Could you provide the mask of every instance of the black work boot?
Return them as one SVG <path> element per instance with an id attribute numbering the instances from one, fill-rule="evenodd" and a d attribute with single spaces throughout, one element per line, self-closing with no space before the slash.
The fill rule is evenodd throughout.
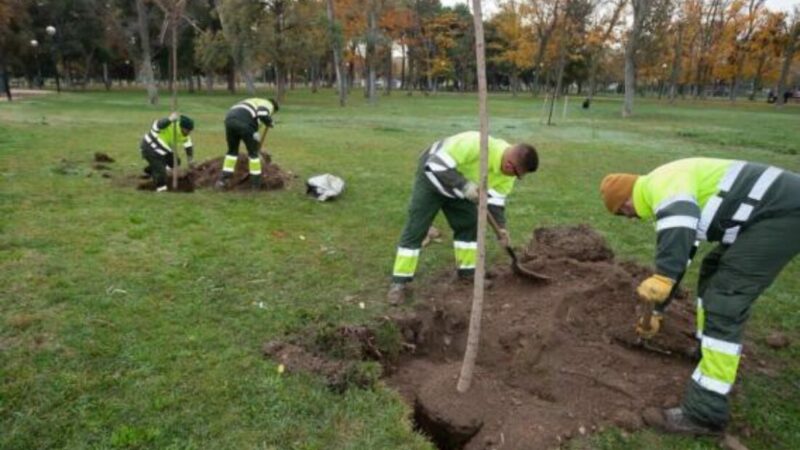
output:
<path id="1" fill-rule="evenodd" d="M 407 302 L 411 297 L 412 290 L 408 283 L 393 282 L 390 287 L 387 293 L 387 299 L 390 305 L 395 306 L 399 306 Z"/>
<path id="2" fill-rule="evenodd" d="M 260 175 L 254 176 L 255 175 L 250 175 L 250 179 L 251 187 L 252 190 L 257 191 L 261 189 L 262 185 L 262 178 Z"/>
<path id="3" fill-rule="evenodd" d="M 720 428 L 715 428 L 696 422 L 684 413 L 680 407 L 676 407 L 662 410 L 648 409 L 643 415 L 644 421 L 650 426 L 668 433 L 681 434 L 695 436 L 721 436 L 724 431 Z"/>
<path id="4" fill-rule="evenodd" d="M 223 190 L 227 189 L 228 185 L 228 180 L 230 179 L 231 175 L 225 172 L 223 172 L 218 181 L 215 183 L 214 188 L 217 190 Z"/>

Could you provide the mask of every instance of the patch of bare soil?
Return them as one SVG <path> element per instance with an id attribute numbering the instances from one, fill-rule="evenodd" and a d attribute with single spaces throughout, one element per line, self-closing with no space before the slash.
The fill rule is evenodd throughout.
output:
<path id="1" fill-rule="evenodd" d="M 213 188 L 221 175 L 225 156 L 204 161 L 187 171 L 180 170 L 178 177 L 178 192 L 192 192 L 197 188 Z M 277 164 L 273 163 L 270 156 L 265 153 L 261 153 L 262 160 L 261 191 L 283 189 L 295 175 L 283 171 Z M 250 175 L 248 166 L 249 162 L 246 155 L 240 154 L 237 161 L 233 175 L 229 181 L 226 191 L 251 191 Z M 155 190 L 155 186 L 151 178 L 139 181 L 137 188 L 141 190 Z M 172 190 L 172 183 L 168 182 L 168 189 Z"/>
<path id="2" fill-rule="evenodd" d="M 658 352 L 637 347 L 634 324 L 639 314 L 634 288 L 650 271 L 633 263 L 616 261 L 602 237 L 588 226 L 537 229 L 521 258 L 527 267 L 553 277 L 549 283 L 536 283 L 515 276 L 508 267 L 497 268 L 493 287 L 486 292 L 478 361 L 472 388 L 465 394 L 456 393 L 456 383 L 465 347 L 473 287 L 453 284 L 444 278 L 429 289 L 419 288 L 414 307 L 383 319 L 394 327 L 401 342 L 397 354 L 369 355 L 383 363 L 385 383 L 397 389 L 414 409 L 416 425 L 442 449 L 540 449 L 557 447 L 566 440 L 611 426 L 633 431 L 643 426 L 642 413 L 647 407 L 676 407 L 694 365 L 693 306 L 684 298 L 675 299 L 666 315 L 662 332 L 650 343 Z M 326 352 L 318 347 L 310 352 L 318 357 Z"/>

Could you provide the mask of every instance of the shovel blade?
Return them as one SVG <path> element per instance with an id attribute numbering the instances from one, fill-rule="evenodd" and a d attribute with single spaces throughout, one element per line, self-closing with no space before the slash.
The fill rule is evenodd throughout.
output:
<path id="1" fill-rule="evenodd" d="M 515 274 L 519 276 L 539 281 L 547 281 L 552 279 L 548 276 L 531 270 L 520 266 L 518 262 L 512 262 L 512 269 Z"/>

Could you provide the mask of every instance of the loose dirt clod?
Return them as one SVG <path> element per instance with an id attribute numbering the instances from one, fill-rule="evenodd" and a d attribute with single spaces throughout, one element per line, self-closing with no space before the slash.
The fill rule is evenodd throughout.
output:
<path id="1" fill-rule="evenodd" d="M 99 163 L 111 163 L 115 162 L 115 160 L 105 153 L 101 152 L 95 152 L 94 155 L 94 162 Z"/>
<path id="2" fill-rule="evenodd" d="M 767 345 L 774 349 L 782 349 L 788 347 L 791 343 L 788 337 L 784 334 L 780 332 L 772 332 L 766 339 Z"/>

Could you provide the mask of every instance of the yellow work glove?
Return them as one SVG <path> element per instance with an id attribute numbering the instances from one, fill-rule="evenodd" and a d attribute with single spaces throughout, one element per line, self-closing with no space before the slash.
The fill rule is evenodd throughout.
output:
<path id="1" fill-rule="evenodd" d="M 637 323 L 635 328 L 637 335 L 644 339 L 652 339 L 659 331 L 663 320 L 663 316 L 657 313 L 653 313 L 650 318 L 650 325 L 647 330 L 645 327 L 644 317 L 640 317 Z"/>
<path id="2" fill-rule="evenodd" d="M 675 283 L 675 281 L 668 277 L 656 274 L 644 280 L 637 288 L 637 293 L 642 301 L 655 304 L 659 304 L 665 301 L 668 297 Z"/>

